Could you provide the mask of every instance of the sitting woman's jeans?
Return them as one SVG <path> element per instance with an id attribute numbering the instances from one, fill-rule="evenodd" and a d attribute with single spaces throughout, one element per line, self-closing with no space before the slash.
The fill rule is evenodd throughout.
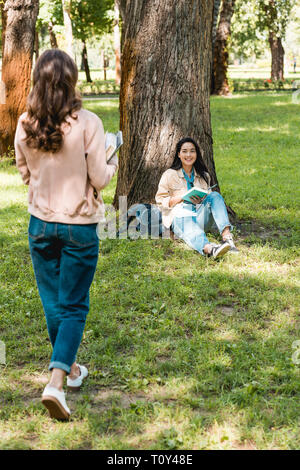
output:
<path id="1" fill-rule="evenodd" d="M 185 211 L 189 210 L 192 216 L 186 215 L 183 217 L 175 217 L 171 227 L 175 235 L 182 239 L 191 247 L 203 255 L 204 254 L 203 249 L 205 245 L 209 243 L 205 233 L 205 231 L 216 225 L 221 235 L 225 227 L 230 227 L 232 230 L 232 225 L 230 224 L 226 207 L 222 196 L 217 192 L 211 192 L 204 200 L 197 210 L 195 205 L 189 204 L 190 205 L 184 204 Z"/>
<path id="2" fill-rule="evenodd" d="M 89 289 L 93 279 L 97 264 L 99 248 L 99 242 L 96 232 L 97 224 L 79 225 L 46 222 L 31 215 L 28 231 L 30 252 L 37 284 L 44 310 L 50 339 L 53 348 L 53 352 L 49 369 L 58 368 L 70 373 L 71 365 L 75 362 L 77 353 L 81 340 L 89 308 Z"/>

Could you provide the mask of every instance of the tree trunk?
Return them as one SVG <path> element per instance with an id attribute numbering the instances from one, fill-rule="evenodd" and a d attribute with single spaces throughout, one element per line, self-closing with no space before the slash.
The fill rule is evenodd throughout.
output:
<path id="1" fill-rule="evenodd" d="M 269 32 L 269 42 L 271 50 L 272 59 L 271 72 L 271 81 L 281 80 L 285 79 L 284 78 L 284 50 L 281 38 L 276 36 L 275 32 Z"/>
<path id="2" fill-rule="evenodd" d="M 235 0 L 223 0 L 222 6 L 215 44 L 213 62 L 213 82 L 214 86 L 212 92 L 214 94 L 227 96 L 230 92 L 227 75 L 228 67 L 228 42 L 231 32 L 231 21 L 234 11 Z"/>
<path id="3" fill-rule="evenodd" d="M 120 86 L 121 78 L 120 55 L 120 40 L 119 19 L 119 9 L 117 1 L 115 1 L 114 10 L 114 40 L 115 58 L 116 66 L 115 64 L 116 78 L 116 83 Z"/>
<path id="4" fill-rule="evenodd" d="M 35 60 L 37 60 L 39 56 L 39 34 L 37 30 L 35 32 L 34 46 Z"/>
<path id="5" fill-rule="evenodd" d="M 219 14 L 221 2 L 221 0 L 214 0 L 214 10 L 213 17 L 212 36 L 212 57 L 214 57 L 214 51 L 217 33 L 217 29 Z M 214 80 L 214 78 L 213 67 L 212 66 L 211 83 L 211 92 L 212 94 L 215 87 Z"/>
<path id="6" fill-rule="evenodd" d="M 84 68 L 86 75 L 86 81 L 88 82 L 92 82 L 91 76 L 90 75 L 90 71 L 88 61 L 87 52 L 86 43 L 83 39 L 82 44 L 83 48 L 82 49 L 82 60 L 84 67 Z"/>
<path id="7" fill-rule="evenodd" d="M 0 155 L 7 152 L 9 147 L 13 147 L 14 136 L 18 117 L 26 110 L 26 100 L 30 90 L 32 61 L 34 45 L 36 19 L 38 14 L 39 4 L 39 0 L 7 0 L 4 7 L 6 15 L 5 43 L 2 64 L 2 79 L 5 84 L 6 90 L 6 104 L 0 106 Z"/>
<path id="8" fill-rule="evenodd" d="M 204 159 L 212 178 L 212 184 L 217 183 L 213 156 L 209 98 L 210 93 L 212 24 L 214 0 L 195 0 L 187 2 L 183 0 L 146 0 L 142 2 L 126 2 L 122 32 L 122 53 L 120 103 L 120 127 L 123 132 L 123 145 L 120 152 L 120 161 L 117 186 L 114 203 L 117 208 L 119 196 L 127 196 L 127 204 L 154 202 L 159 180 L 163 171 L 170 167 L 174 157 L 176 143 L 185 136 L 191 136 L 199 143 Z"/>
<path id="9" fill-rule="evenodd" d="M 51 48 L 58 48 L 58 45 L 55 33 L 53 29 L 53 23 L 51 22 L 49 22 L 48 27 L 48 32 L 49 32 Z"/>
<path id="10" fill-rule="evenodd" d="M 71 0 L 62 0 L 63 12 L 64 24 L 65 26 L 66 38 L 67 44 L 66 51 L 74 60 L 73 43 L 72 23 L 71 21 Z"/>
<path id="11" fill-rule="evenodd" d="M 0 7 L 2 24 L 2 58 L 4 55 L 5 35 L 6 25 L 7 18 L 7 14 L 5 10 L 4 9 L 4 3 L 0 3 Z"/>

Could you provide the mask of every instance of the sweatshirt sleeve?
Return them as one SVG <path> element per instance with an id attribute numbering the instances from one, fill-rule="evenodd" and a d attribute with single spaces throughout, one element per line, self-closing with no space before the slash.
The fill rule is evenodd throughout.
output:
<path id="1" fill-rule="evenodd" d="M 22 115 L 19 119 L 17 126 L 14 142 L 16 161 L 16 165 L 21 175 L 24 184 L 29 185 L 30 179 L 30 172 L 28 168 L 25 155 L 23 151 L 22 144 L 21 135 L 22 137 L 21 121 Z"/>
<path id="2" fill-rule="evenodd" d="M 166 171 L 162 176 L 159 183 L 158 190 L 155 197 L 157 204 L 162 207 L 168 209 L 170 209 L 169 204 L 170 199 L 170 195 L 168 183 L 168 175 Z"/>
<path id="3" fill-rule="evenodd" d="M 87 169 L 91 184 L 96 190 L 100 190 L 107 186 L 117 169 L 118 164 L 117 161 L 117 157 L 112 159 L 108 165 L 106 161 L 105 142 L 105 137 L 103 125 L 101 120 L 97 115 L 90 113 L 93 115 L 87 120 L 87 124 L 85 130 L 85 152 L 87 155 Z"/>

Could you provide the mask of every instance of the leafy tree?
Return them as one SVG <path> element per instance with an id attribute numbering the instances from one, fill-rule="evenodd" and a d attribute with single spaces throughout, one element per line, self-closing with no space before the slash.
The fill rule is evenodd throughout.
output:
<path id="1" fill-rule="evenodd" d="M 272 80 L 276 80 L 283 79 L 284 61 L 284 50 L 282 44 L 291 16 L 291 11 L 297 0 L 249 0 L 245 2 L 242 0 L 237 0 L 235 12 L 233 19 L 232 48 L 243 56 L 258 55 L 262 53 L 267 43 L 270 47 L 272 58 L 271 76 Z"/>
<path id="2" fill-rule="evenodd" d="M 295 0 L 258 0 L 259 14 L 257 24 L 260 31 L 267 30 L 268 32 L 269 38 L 268 38 L 270 46 L 272 58 L 271 75 L 272 80 L 283 80 L 284 64 L 284 49 L 282 43 L 286 33 L 286 29 L 289 21 L 291 11 L 296 2 Z"/>
<path id="3" fill-rule="evenodd" d="M 228 60 L 229 56 L 228 51 L 228 44 L 231 32 L 231 20 L 233 15 L 235 4 L 235 0 L 223 0 L 221 9 L 219 22 L 216 34 L 213 56 L 213 68 L 212 93 L 219 95 L 228 95 L 230 92 L 227 75 L 228 67 Z"/>
<path id="4" fill-rule="evenodd" d="M 264 30 L 262 31 L 258 29 L 257 25 L 259 18 L 259 12 L 257 0 L 249 0 L 246 2 L 243 0 L 237 0 L 236 3 L 231 25 L 230 51 L 234 53 L 239 57 L 245 59 L 254 56 L 258 57 L 266 50 L 266 34 Z"/>
<path id="5" fill-rule="evenodd" d="M 36 26 L 38 31 L 42 32 L 46 26 L 49 34 L 51 47 L 56 49 L 58 46 L 56 37 L 56 33 L 61 32 L 64 24 L 62 4 L 61 0 L 51 0 L 53 1 L 45 0 L 40 0 L 40 5 L 39 14 Z"/>
<path id="6" fill-rule="evenodd" d="M 26 106 L 26 100 L 30 90 L 32 61 L 35 33 L 35 25 L 38 12 L 39 4 L 38 0 L 6 0 L 1 12 L 4 19 L 3 25 L 4 39 L 2 63 L 2 79 L 6 88 L 6 102 L 0 106 L 0 155 L 7 152 L 9 148 L 13 146 L 14 136 L 18 118 L 25 110 Z"/>
<path id="7" fill-rule="evenodd" d="M 111 30 L 113 22 L 113 18 L 110 13 L 114 6 L 114 0 L 84 0 L 86 1 L 78 0 L 73 0 L 71 6 L 71 15 L 74 37 L 82 42 L 82 59 L 84 66 L 87 81 L 91 83 L 91 79 L 87 55 L 87 46 L 86 46 L 88 38 L 92 36 L 101 36 L 103 33 Z"/>

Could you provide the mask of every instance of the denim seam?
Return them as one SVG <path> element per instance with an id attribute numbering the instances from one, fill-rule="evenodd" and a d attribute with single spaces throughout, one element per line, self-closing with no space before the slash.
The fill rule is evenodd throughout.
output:
<path id="1" fill-rule="evenodd" d="M 49 368 L 50 372 L 53 368 L 58 368 L 63 370 L 68 374 L 70 373 L 71 367 L 64 363 L 59 361 L 52 361 L 49 366 Z"/>

